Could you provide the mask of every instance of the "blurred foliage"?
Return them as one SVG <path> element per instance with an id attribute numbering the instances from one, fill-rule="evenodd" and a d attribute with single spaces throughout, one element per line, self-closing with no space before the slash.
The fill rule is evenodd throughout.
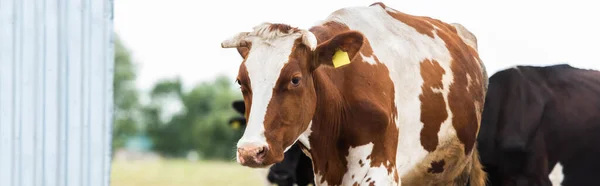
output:
<path id="1" fill-rule="evenodd" d="M 232 87 L 234 81 L 225 76 L 218 76 L 212 81 L 202 82 L 193 87 L 188 91 L 184 90 L 182 82 L 179 78 L 165 79 L 158 81 L 149 92 L 149 103 L 141 104 L 139 100 L 139 94 L 135 84 L 136 77 L 135 66 L 132 62 L 129 51 L 122 44 L 118 37 L 115 43 L 115 76 L 114 80 L 115 100 L 115 118 L 113 136 L 113 149 L 122 148 L 127 140 L 138 134 L 148 135 L 151 139 L 153 144 L 152 150 L 166 157 L 181 157 L 192 151 L 197 151 L 202 159 L 212 159 L 233 160 L 235 156 L 234 147 L 242 132 L 231 129 L 227 123 L 229 119 L 237 114 L 231 107 L 232 101 L 242 99 L 240 91 Z M 173 113 L 169 113 L 173 104 L 180 108 Z"/>
<path id="2" fill-rule="evenodd" d="M 196 86 L 191 90 L 186 92 L 182 91 L 180 79 L 163 80 L 158 82 L 151 91 L 151 95 L 153 103 L 144 110 L 145 116 L 148 122 L 146 129 L 153 141 L 155 150 L 165 156 L 182 156 L 191 150 L 195 150 L 199 152 L 201 157 L 208 159 L 232 159 L 234 156 L 234 147 L 239 135 L 228 126 L 227 121 L 237 114 L 231 107 L 232 100 L 241 99 L 240 93 L 234 90 L 231 86 L 233 81 L 223 76 L 219 76 L 215 81 L 202 83 Z M 162 121 L 160 118 L 161 109 L 160 105 L 166 100 L 172 100 L 181 103 L 182 108 L 167 121 Z"/>
<path id="3" fill-rule="evenodd" d="M 136 110 L 140 107 L 139 101 L 138 92 L 135 86 L 136 74 L 135 70 L 136 68 L 131 60 L 130 52 L 124 47 L 119 37 L 115 38 L 114 73 L 114 79 L 113 83 L 114 97 L 114 107 L 115 111 L 113 127 L 113 140 L 112 145 L 113 149 L 119 148 L 124 146 L 127 139 L 138 131 L 138 123 L 135 119 Z"/>

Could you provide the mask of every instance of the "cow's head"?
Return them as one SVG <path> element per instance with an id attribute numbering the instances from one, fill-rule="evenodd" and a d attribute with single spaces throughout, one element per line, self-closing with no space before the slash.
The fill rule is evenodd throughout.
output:
<path id="1" fill-rule="evenodd" d="M 307 30 L 294 28 L 284 24 L 264 23 L 253 28 L 253 32 L 241 32 L 221 43 L 223 48 L 236 48 L 243 59 L 238 72 L 237 81 L 241 88 L 245 104 L 247 124 L 244 134 L 238 142 L 237 161 L 244 166 L 255 167 L 264 167 L 282 161 L 285 152 L 299 137 L 308 127 L 316 108 L 317 100 L 313 76 L 313 72 L 320 64 L 333 65 L 332 58 L 339 49 L 346 51 L 351 60 L 363 44 L 363 35 L 358 32 L 350 31 L 339 34 L 317 45 L 317 40 L 314 34 Z"/>
<path id="2" fill-rule="evenodd" d="M 246 118 L 242 116 L 236 116 L 238 117 L 234 117 L 229 120 L 229 124 L 233 129 L 237 130 L 246 126 Z M 237 100 L 232 103 L 232 107 L 233 107 L 235 111 L 242 115 L 244 115 L 245 111 L 245 106 L 243 100 Z"/>
<path id="3" fill-rule="evenodd" d="M 478 138 L 478 149 L 481 155 L 481 159 L 490 180 L 495 185 L 529 185 L 542 182 L 531 178 L 532 167 L 539 167 L 535 164 L 540 162 L 535 151 L 544 151 L 539 149 L 540 145 L 536 144 L 539 137 L 538 129 L 544 118 L 544 109 L 550 97 L 550 90 L 542 82 L 536 71 L 529 68 L 517 67 L 500 71 L 490 77 L 490 82 L 483 111 L 481 129 Z"/>

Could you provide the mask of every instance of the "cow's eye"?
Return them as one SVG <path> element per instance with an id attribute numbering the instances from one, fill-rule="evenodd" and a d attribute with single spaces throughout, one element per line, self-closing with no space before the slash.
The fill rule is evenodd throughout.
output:
<path id="1" fill-rule="evenodd" d="M 298 86 L 301 79 L 300 77 L 293 77 L 291 81 L 292 85 L 297 86 Z"/>
<path id="2" fill-rule="evenodd" d="M 236 79 L 235 82 L 239 85 L 241 85 L 241 83 L 239 79 Z"/>

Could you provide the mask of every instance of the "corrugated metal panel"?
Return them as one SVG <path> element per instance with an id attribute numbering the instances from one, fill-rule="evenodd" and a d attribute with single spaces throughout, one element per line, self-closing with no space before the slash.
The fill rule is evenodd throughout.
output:
<path id="1" fill-rule="evenodd" d="M 0 0 L 0 186 L 109 186 L 111 134 L 113 106 L 112 102 L 113 56 L 113 5 L 112 0 Z"/>

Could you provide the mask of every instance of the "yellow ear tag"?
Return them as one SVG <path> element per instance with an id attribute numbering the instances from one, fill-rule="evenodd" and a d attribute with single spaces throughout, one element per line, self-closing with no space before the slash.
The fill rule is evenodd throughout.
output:
<path id="1" fill-rule="evenodd" d="M 341 66 L 342 66 L 346 65 L 350 63 L 350 60 L 348 56 L 347 52 L 343 51 L 339 49 L 338 49 L 334 55 L 332 59 L 334 67 L 337 68 Z"/>
<path id="2" fill-rule="evenodd" d="M 232 124 L 232 128 L 236 130 L 240 128 L 240 122 L 238 121 L 234 121 Z"/>

